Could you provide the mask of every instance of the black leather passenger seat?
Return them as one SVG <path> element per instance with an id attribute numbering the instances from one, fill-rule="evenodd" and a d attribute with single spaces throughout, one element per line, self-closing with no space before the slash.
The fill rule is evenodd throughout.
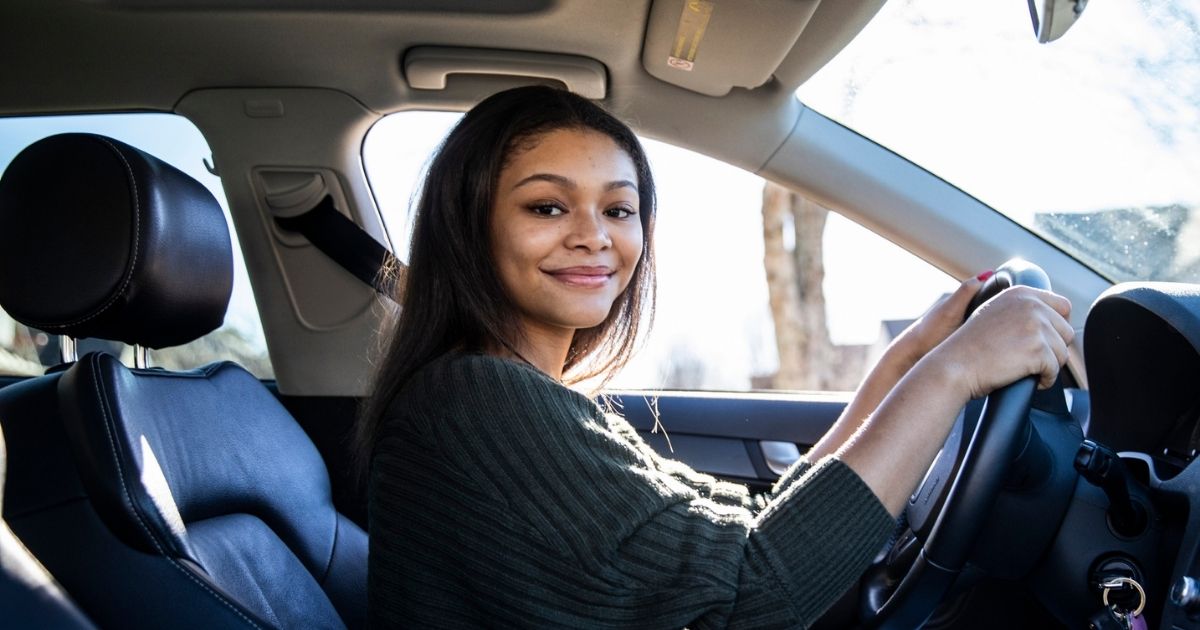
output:
<path id="1" fill-rule="evenodd" d="M 94 627 L 70 600 L 53 578 L 16 537 L 6 523 L 0 518 L 0 613 L 5 627 L 21 628 L 89 629 Z M 0 508 L 4 505 L 3 496 L 5 471 L 7 466 L 5 442 L 0 432 Z"/>
<path id="2" fill-rule="evenodd" d="M 57 371 L 0 390 L 0 424 L 10 437 L 12 491 L 3 511 L 11 526 L 95 622 L 104 627 L 228 628 L 335 628 L 365 625 L 367 534 L 334 509 L 326 465 L 302 429 L 260 381 L 228 361 L 185 372 L 128 368 L 111 355 L 93 352 Z M 154 348 L 186 343 L 218 327 L 224 316 L 232 285 L 232 252 L 225 217 L 210 192 L 182 172 L 126 144 L 91 134 L 64 134 L 39 141 L 16 157 L 0 181 L 0 305 L 24 324 L 75 337 L 99 337 Z"/>

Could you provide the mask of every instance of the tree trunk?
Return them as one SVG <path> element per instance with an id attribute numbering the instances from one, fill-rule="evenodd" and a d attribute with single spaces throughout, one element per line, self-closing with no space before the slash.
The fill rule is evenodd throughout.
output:
<path id="1" fill-rule="evenodd" d="M 773 380 L 773 387 L 781 389 L 827 389 L 831 384 L 828 377 L 835 356 L 828 335 L 822 286 L 824 275 L 822 238 L 828 210 L 778 185 L 768 182 L 764 185 L 762 210 L 763 216 L 764 260 L 779 359 L 779 369 Z M 788 243 L 789 230 L 794 238 Z"/>

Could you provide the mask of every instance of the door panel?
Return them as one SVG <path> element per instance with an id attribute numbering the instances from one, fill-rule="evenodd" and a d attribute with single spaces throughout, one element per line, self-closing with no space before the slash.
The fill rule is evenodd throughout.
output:
<path id="1" fill-rule="evenodd" d="M 666 457 L 679 460 L 700 471 L 758 488 L 769 486 L 795 457 L 809 449 L 833 424 L 849 401 L 851 393 L 744 394 L 728 393 L 624 392 L 608 393 L 611 403 L 653 448 Z M 655 413 L 660 426 L 656 427 Z"/>

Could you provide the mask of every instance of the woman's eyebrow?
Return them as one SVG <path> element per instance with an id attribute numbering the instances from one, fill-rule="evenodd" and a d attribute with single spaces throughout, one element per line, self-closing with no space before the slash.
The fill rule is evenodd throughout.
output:
<path id="1" fill-rule="evenodd" d="M 633 181 L 627 180 L 619 180 L 613 181 L 605 185 L 604 190 L 609 191 L 624 187 L 628 187 L 635 192 L 639 191 L 637 185 Z"/>
<path id="2" fill-rule="evenodd" d="M 566 188 L 573 189 L 577 187 L 575 181 L 560 175 L 545 173 L 538 173 L 529 176 L 521 180 L 512 187 L 515 189 L 536 181 L 544 181 L 556 184 Z"/>
<path id="3" fill-rule="evenodd" d="M 547 173 L 537 173 L 522 179 L 513 186 L 514 190 L 527 184 L 538 181 L 546 181 L 570 189 L 574 189 L 578 187 L 575 181 L 562 175 Z M 604 191 L 610 191 L 625 187 L 628 187 L 636 192 L 638 189 L 637 184 L 630 180 L 615 180 L 604 185 Z"/>

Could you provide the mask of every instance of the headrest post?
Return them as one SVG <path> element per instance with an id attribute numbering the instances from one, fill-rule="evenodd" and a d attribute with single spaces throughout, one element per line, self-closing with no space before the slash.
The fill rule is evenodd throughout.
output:
<path id="1" fill-rule="evenodd" d="M 145 369 L 150 367 L 149 358 L 149 350 L 146 346 L 140 345 L 134 345 L 134 367 L 137 369 Z"/>
<path id="2" fill-rule="evenodd" d="M 77 342 L 73 337 L 66 335 L 60 335 L 60 355 L 61 361 L 63 364 L 77 362 L 78 356 Z"/>

